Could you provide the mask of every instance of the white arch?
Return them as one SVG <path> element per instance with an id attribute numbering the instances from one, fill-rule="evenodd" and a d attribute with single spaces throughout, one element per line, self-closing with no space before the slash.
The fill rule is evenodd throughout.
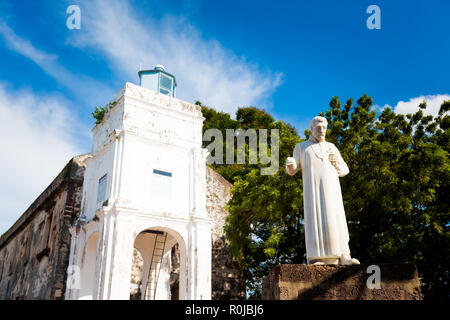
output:
<path id="1" fill-rule="evenodd" d="M 134 247 L 141 252 L 144 259 L 143 281 L 142 285 L 145 287 L 148 275 L 148 270 L 150 262 L 149 260 L 151 257 L 150 247 L 142 245 L 142 242 L 149 241 L 151 236 L 147 236 L 147 239 L 143 238 L 143 232 L 149 230 L 160 231 L 167 232 L 168 236 L 164 252 L 164 256 L 166 259 L 168 254 L 170 258 L 172 246 L 178 243 L 180 252 L 180 263 L 179 286 L 179 299 L 181 300 L 186 299 L 187 292 L 186 291 L 187 286 L 186 267 L 186 246 L 185 242 L 183 238 L 178 232 L 173 229 L 165 227 L 160 226 L 144 227 L 136 233 L 134 239 Z"/>

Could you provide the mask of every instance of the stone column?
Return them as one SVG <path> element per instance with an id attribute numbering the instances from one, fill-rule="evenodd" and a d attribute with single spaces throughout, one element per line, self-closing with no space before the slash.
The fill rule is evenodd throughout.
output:
<path id="1" fill-rule="evenodd" d="M 207 217 L 206 204 L 206 158 L 209 152 L 205 149 L 199 148 L 192 148 L 192 171 L 191 188 L 193 191 L 191 215 L 191 220 L 188 225 L 188 231 L 189 235 L 187 243 L 188 269 L 188 286 L 187 299 L 211 299 L 211 235 L 212 223 L 211 219 Z"/>
<path id="2" fill-rule="evenodd" d="M 191 174 L 190 188 L 192 193 L 192 197 L 191 199 L 192 203 L 191 214 L 197 217 L 207 217 L 206 206 L 206 158 L 209 152 L 205 149 L 199 148 L 192 148 L 191 151 L 192 155 Z"/>
<path id="3" fill-rule="evenodd" d="M 187 262 L 188 274 L 188 278 L 187 299 L 196 300 L 211 300 L 211 223 L 209 219 L 201 218 L 193 218 L 188 226 L 189 234 L 187 245 L 187 254 L 188 258 Z"/>
<path id="4" fill-rule="evenodd" d="M 116 217 L 114 213 L 111 209 L 107 210 L 103 208 L 97 212 L 100 220 L 99 225 L 99 241 L 97 255 L 98 256 L 96 268 L 96 274 L 99 275 L 95 278 L 94 293 L 94 298 L 101 300 L 106 300 L 109 296 L 109 282 L 111 267 L 111 258 L 113 254 L 114 229 Z"/>
<path id="5" fill-rule="evenodd" d="M 110 270 L 109 287 L 110 289 L 108 299 L 115 300 L 129 300 L 130 296 L 130 285 L 133 250 L 133 239 L 134 225 L 133 223 L 126 213 L 120 212 L 117 215 L 114 228 L 113 241 L 113 250 L 111 258 Z"/>
<path id="6" fill-rule="evenodd" d="M 76 290 L 80 290 L 73 286 L 77 284 L 72 282 L 79 282 L 80 273 L 81 266 L 77 262 L 77 256 L 79 244 L 79 231 L 76 227 L 72 227 L 68 230 L 71 234 L 71 239 L 70 252 L 68 268 L 72 268 L 72 273 L 67 275 L 66 287 L 65 300 L 73 300 L 77 298 Z M 78 279 L 72 279 L 73 275 L 74 276 L 78 277 Z M 79 275 L 73 274 L 75 271 Z"/>
<path id="7" fill-rule="evenodd" d="M 195 299 L 206 300 L 211 300 L 211 221 L 208 219 L 198 219 L 197 224 L 197 242 L 195 251 L 194 256 L 197 262 L 197 290 Z"/>

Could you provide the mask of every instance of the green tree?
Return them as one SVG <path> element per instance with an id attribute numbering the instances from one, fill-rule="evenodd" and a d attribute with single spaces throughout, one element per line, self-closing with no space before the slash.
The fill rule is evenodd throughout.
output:
<path id="1" fill-rule="evenodd" d="M 450 178 L 450 169 L 448 159 L 449 131 L 444 124 L 448 115 L 444 116 L 448 101 L 441 108 L 441 116 L 435 117 L 422 115 L 427 103 L 422 103 L 417 113 L 405 115 L 396 114 L 389 108 L 384 109 L 377 119 L 370 96 L 365 95 L 358 100 L 358 106 L 352 109 L 350 99 L 342 111 L 337 97 L 333 98 L 329 109 L 325 114 L 329 122 L 328 140 L 336 144 L 349 166 L 350 174 L 341 180 L 345 207 L 351 236 L 350 245 L 353 254 L 364 262 L 391 262 L 412 263 L 416 265 L 423 280 L 423 287 L 425 298 L 436 299 L 448 299 L 448 278 L 449 208 L 447 197 Z M 351 108 L 351 116 L 347 114 Z"/>
<path id="2" fill-rule="evenodd" d="M 247 284 L 251 298 L 258 298 L 260 294 L 260 286 L 261 280 L 270 270 L 274 265 L 282 263 L 302 263 L 305 252 L 303 237 L 303 227 L 299 218 L 299 212 L 303 212 L 301 175 L 292 180 L 282 168 L 286 159 L 300 140 L 294 128 L 280 121 L 273 123 L 271 127 L 279 130 L 280 138 L 279 146 L 280 150 L 280 169 L 275 175 L 260 175 L 260 165 L 256 165 L 246 172 L 240 171 L 241 175 L 235 176 L 232 192 L 233 196 L 228 206 L 229 214 L 225 229 L 227 236 L 231 241 L 230 249 L 238 259 L 246 272 Z"/>
<path id="3" fill-rule="evenodd" d="M 426 109 L 426 103 L 422 103 L 418 112 L 404 116 L 386 108 L 377 117 L 371 97 L 363 95 L 354 107 L 350 98 L 343 107 L 337 97 L 333 97 L 328 110 L 321 114 L 329 120 L 327 139 L 336 145 L 350 168 L 350 174 L 341 179 L 345 207 L 350 234 L 352 255 L 367 263 L 398 262 L 416 264 L 423 282 L 424 298 L 437 299 L 448 299 L 449 225 L 448 185 L 450 180 L 449 155 L 450 119 L 448 114 L 450 101 L 444 102 L 437 117 L 425 116 L 422 110 Z M 231 128 L 276 128 L 280 130 L 280 168 L 275 175 L 261 176 L 259 170 L 260 165 L 220 165 L 214 167 L 235 185 L 232 190 L 233 197 L 228 206 L 229 214 L 225 231 L 231 243 L 231 250 L 246 272 L 248 288 L 252 298 L 260 297 L 262 279 L 273 266 L 282 263 L 305 263 L 304 233 L 302 222 L 303 210 L 301 174 L 289 177 L 283 168 L 286 158 L 290 156 L 296 143 L 301 141 L 293 127 L 280 121 L 275 122 L 269 114 L 256 108 L 239 108 L 235 121 L 228 116 L 204 107 L 205 127 L 222 129 Z M 311 133 L 305 130 L 306 138 Z"/>

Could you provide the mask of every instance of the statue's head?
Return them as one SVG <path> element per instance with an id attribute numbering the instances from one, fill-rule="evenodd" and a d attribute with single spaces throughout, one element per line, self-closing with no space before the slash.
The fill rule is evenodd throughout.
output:
<path id="1" fill-rule="evenodd" d="M 317 116 L 312 119 L 310 123 L 310 127 L 313 137 L 319 142 L 325 141 L 326 130 L 328 124 L 327 119 L 321 116 Z"/>

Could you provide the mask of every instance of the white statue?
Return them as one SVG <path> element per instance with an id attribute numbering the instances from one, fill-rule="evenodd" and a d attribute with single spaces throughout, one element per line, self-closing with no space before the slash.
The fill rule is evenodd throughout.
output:
<path id="1" fill-rule="evenodd" d="M 309 140 L 296 145 L 292 156 L 286 159 L 286 170 L 292 177 L 301 167 L 303 183 L 304 219 L 307 260 L 308 264 L 339 264 L 344 265 L 359 264 L 359 260 L 351 258 L 348 242 L 349 238 L 339 179 L 349 173 L 348 166 L 344 161 L 335 145 L 325 141 L 327 121 L 324 117 L 319 116 L 312 119 L 310 126 L 312 133 Z"/>

